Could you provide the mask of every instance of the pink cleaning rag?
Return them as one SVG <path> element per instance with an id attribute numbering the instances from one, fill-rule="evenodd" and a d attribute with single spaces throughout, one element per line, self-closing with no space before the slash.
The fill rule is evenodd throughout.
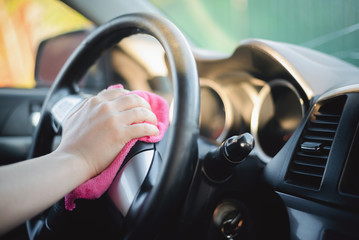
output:
<path id="1" fill-rule="evenodd" d="M 136 94 L 140 96 L 146 100 L 150 105 L 153 111 L 157 117 L 157 126 L 159 130 L 159 135 L 155 136 L 148 136 L 136 139 L 133 139 L 126 144 L 111 164 L 105 170 L 95 177 L 90 179 L 79 186 L 67 195 L 65 197 L 65 206 L 67 210 L 72 210 L 76 207 L 75 200 L 78 199 L 96 199 L 102 196 L 102 195 L 110 186 L 120 167 L 129 151 L 135 144 L 138 140 L 152 143 L 160 141 L 164 135 L 169 123 L 169 108 L 167 102 L 161 97 L 155 94 L 149 92 L 141 91 L 133 91 L 128 94 Z M 123 88 L 122 85 L 115 85 L 108 88 Z"/>

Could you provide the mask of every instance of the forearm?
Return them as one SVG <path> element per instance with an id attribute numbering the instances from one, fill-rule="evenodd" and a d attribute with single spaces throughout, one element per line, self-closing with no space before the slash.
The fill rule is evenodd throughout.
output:
<path id="1" fill-rule="evenodd" d="M 75 159 L 72 155 L 55 152 L 45 156 L 20 163 L 2 167 L 0 169 L 0 235 L 10 229 L 21 223 L 49 207 L 91 176 L 89 176 L 82 161 Z"/>

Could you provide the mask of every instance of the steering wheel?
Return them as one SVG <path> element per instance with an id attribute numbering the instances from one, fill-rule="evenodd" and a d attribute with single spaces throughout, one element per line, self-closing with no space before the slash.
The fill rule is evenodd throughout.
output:
<path id="1" fill-rule="evenodd" d="M 174 100 L 172 121 L 166 133 L 167 137 L 161 165 L 156 182 L 151 189 L 141 195 L 142 199 L 139 206 L 132 208 L 125 218 L 123 238 L 128 239 L 153 238 L 159 234 L 160 230 L 171 218 L 174 209 L 180 209 L 190 185 L 198 155 L 197 145 L 199 114 L 199 85 L 196 65 L 189 46 L 181 32 L 167 19 L 158 16 L 137 13 L 120 16 L 99 27 L 82 42 L 65 64 L 59 73 L 46 98 L 42 108 L 40 120 L 33 137 L 33 143 L 29 155 L 29 159 L 50 153 L 53 140 L 56 134 L 53 128 L 54 108 L 61 99 L 82 96 L 78 83 L 89 68 L 99 57 L 103 52 L 116 44 L 122 39 L 134 34 L 147 34 L 156 38 L 165 50 L 173 84 Z M 30 236 L 34 236 L 35 226 L 30 223 L 33 219 L 27 222 L 28 231 Z"/>

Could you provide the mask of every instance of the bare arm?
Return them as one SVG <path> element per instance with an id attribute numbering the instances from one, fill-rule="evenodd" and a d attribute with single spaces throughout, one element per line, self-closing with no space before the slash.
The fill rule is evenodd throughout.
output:
<path id="1" fill-rule="evenodd" d="M 103 92 L 89 99 L 74 113 L 67 120 L 60 145 L 55 151 L 47 155 L 37 158 L 6 166 L 0 168 L 0 235 L 49 207 L 86 180 L 97 175 L 109 165 L 127 142 L 134 138 L 158 134 L 158 129 L 153 124 L 157 124 L 157 119 L 150 109 L 149 104 L 143 99 L 135 95 L 123 95 L 127 91 L 120 89 L 112 89 Z M 145 121 L 152 124 L 141 123 Z"/>

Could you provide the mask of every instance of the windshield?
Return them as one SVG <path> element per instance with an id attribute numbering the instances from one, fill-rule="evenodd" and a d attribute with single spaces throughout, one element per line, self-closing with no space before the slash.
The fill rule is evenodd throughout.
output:
<path id="1" fill-rule="evenodd" d="M 150 0 L 161 10 L 199 47 L 229 53 L 233 51 L 241 40 L 249 38 L 259 38 L 296 44 L 318 50 L 334 56 L 353 64 L 359 67 L 359 1 L 354 0 L 270 0 L 173 0 Z"/>
<path id="2" fill-rule="evenodd" d="M 92 23 L 81 15 L 60 1 L 46 0 L 0 0 L 0 88 L 5 87 L 30 88 L 35 87 L 36 83 L 34 77 L 34 69 L 37 50 L 38 46 L 42 40 L 70 31 L 91 27 Z"/>

